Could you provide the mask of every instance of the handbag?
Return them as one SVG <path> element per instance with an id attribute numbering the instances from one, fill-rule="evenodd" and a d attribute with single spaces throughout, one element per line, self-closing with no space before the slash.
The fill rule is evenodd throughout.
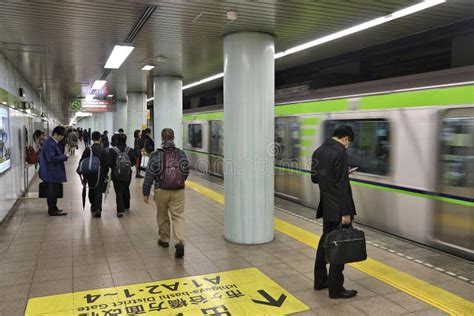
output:
<path id="1" fill-rule="evenodd" d="M 324 241 L 324 245 L 326 256 L 326 261 L 331 264 L 343 264 L 362 261 L 367 259 L 365 235 L 363 231 L 353 228 L 351 223 L 347 228 L 343 228 L 341 223 L 338 225 L 337 229 L 328 233 Z"/>
<path id="2" fill-rule="evenodd" d="M 141 158 L 141 162 L 140 167 L 143 171 L 144 170 L 147 168 L 150 157 L 148 156 L 142 156 Z"/>
<path id="3" fill-rule="evenodd" d="M 47 195 L 48 185 L 46 182 L 42 182 L 40 183 L 39 184 L 39 198 L 47 198 Z M 57 194 L 57 198 L 63 198 L 63 184 L 61 183 L 59 187 L 59 191 Z"/>

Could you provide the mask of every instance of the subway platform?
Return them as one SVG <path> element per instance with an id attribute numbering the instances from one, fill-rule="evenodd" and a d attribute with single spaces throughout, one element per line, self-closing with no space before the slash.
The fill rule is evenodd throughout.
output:
<path id="1" fill-rule="evenodd" d="M 118 219 L 115 212 L 115 196 L 111 187 L 105 201 L 101 218 L 92 218 L 88 207 L 82 208 L 80 180 L 75 171 L 79 157 L 77 152 L 67 163 L 68 182 L 64 186 L 64 197 L 57 205 L 69 214 L 62 217 L 49 217 L 45 200 L 37 198 L 38 179 L 32 184 L 29 195 L 21 200 L 16 210 L 0 229 L 0 315 L 204 315 L 281 315 L 285 314 L 308 315 L 474 315 L 474 263 L 445 254 L 363 227 L 367 237 L 368 261 L 345 266 L 345 287 L 360 291 L 355 298 L 344 300 L 329 300 L 327 290 L 313 291 L 313 273 L 315 250 L 322 229 L 311 210 L 276 198 L 275 215 L 275 238 L 271 243 L 251 246 L 229 243 L 224 238 L 223 192 L 220 180 L 195 174 L 190 176 L 186 191 L 185 224 L 186 240 L 184 259 L 174 259 L 174 247 L 163 249 L 158 244 L 155 203 L 144 204 L 141 192 L 142 179 L 133 178 L 131 186 L 131 209 Z"/>

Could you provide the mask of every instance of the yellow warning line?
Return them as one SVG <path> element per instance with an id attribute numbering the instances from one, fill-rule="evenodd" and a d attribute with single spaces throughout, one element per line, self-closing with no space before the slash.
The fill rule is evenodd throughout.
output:
<path id="1" fill-rule="evenodd" d="M 430 284 L 407 273 L 400 271 L 372 258 L 368 258 L 366 261 L 349 264 L 353 267 L 404 292 L 441 310 L 452 315 L 474 315 L 474 303 L 450 292 Z M 275 218 L 274 228 L 279 232 L 287 235 L 315 249 L 319 240 L 319 236 L 315 234 L 280 219 Z M 188 180 L 186 183 L 187 187 L 210 198 L 224 205 L 224 196 L 219 193 L 194 182 Z"/>

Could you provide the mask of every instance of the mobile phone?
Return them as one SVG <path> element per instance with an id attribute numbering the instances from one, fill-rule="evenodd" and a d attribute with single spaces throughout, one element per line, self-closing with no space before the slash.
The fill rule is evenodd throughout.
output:
<path id="1" fill-rule="evenodd" d="M 349 168 L 349 173 L 352 173 L 358 170 L 360 168 L 358 167 L 352 167 L 354 168 Z"/>

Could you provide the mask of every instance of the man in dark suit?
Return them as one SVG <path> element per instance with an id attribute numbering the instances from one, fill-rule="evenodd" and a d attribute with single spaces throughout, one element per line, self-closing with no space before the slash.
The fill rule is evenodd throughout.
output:
<path id="1" fill-rule="evenodd" d="M 323 218 L 323 233 L 320 239 L 317 251 L 314 270 L 315 278 L 314 289 L 318 291 L 329 287 L 329 297 L 334 299 L 339 298 L 349 298 L 356 295 L 358 291 L 352 290 L 347 290 L 343 287 L 344 279 L 343 273 L 344 265 L 331 264 L 328 275 L 326 267 L 326 257 L 325 250 L 323 246 L 326 235 L 337 228 L 339 224 L 346 225 L 350 224 L 356 212 L 349 180 L 349 175 L 348 156 L 346 150 L 351 142 L 354 140 L 354 134 L 350 126 L 338 126 L 333 134 L 333 137 L 328 139 L 313 153 L 311 173 L 313 183 L 318 183 L 320 190 L 320 202 L 317 211 L 317 218 Z"/>
<path id="2" fill-rule="evenodd" d="M 39 176 L 47 184 L 47 196 L 48 212 L 49 216 L 63 216 L 68 214 L 57 208 L 57 200 L 62 188 L 62 183 L 67 182 L 65 167 L 64 163 L 68 160 L 68 156 L 64 152 L 64 146 L 60 144 L 64 140 L 66 133 L 66 129 L 62 126 L 58 126 L 54 128 L 51 137 L 46 140 L 43 144 L 40 156 L 40 165 Z"/>

